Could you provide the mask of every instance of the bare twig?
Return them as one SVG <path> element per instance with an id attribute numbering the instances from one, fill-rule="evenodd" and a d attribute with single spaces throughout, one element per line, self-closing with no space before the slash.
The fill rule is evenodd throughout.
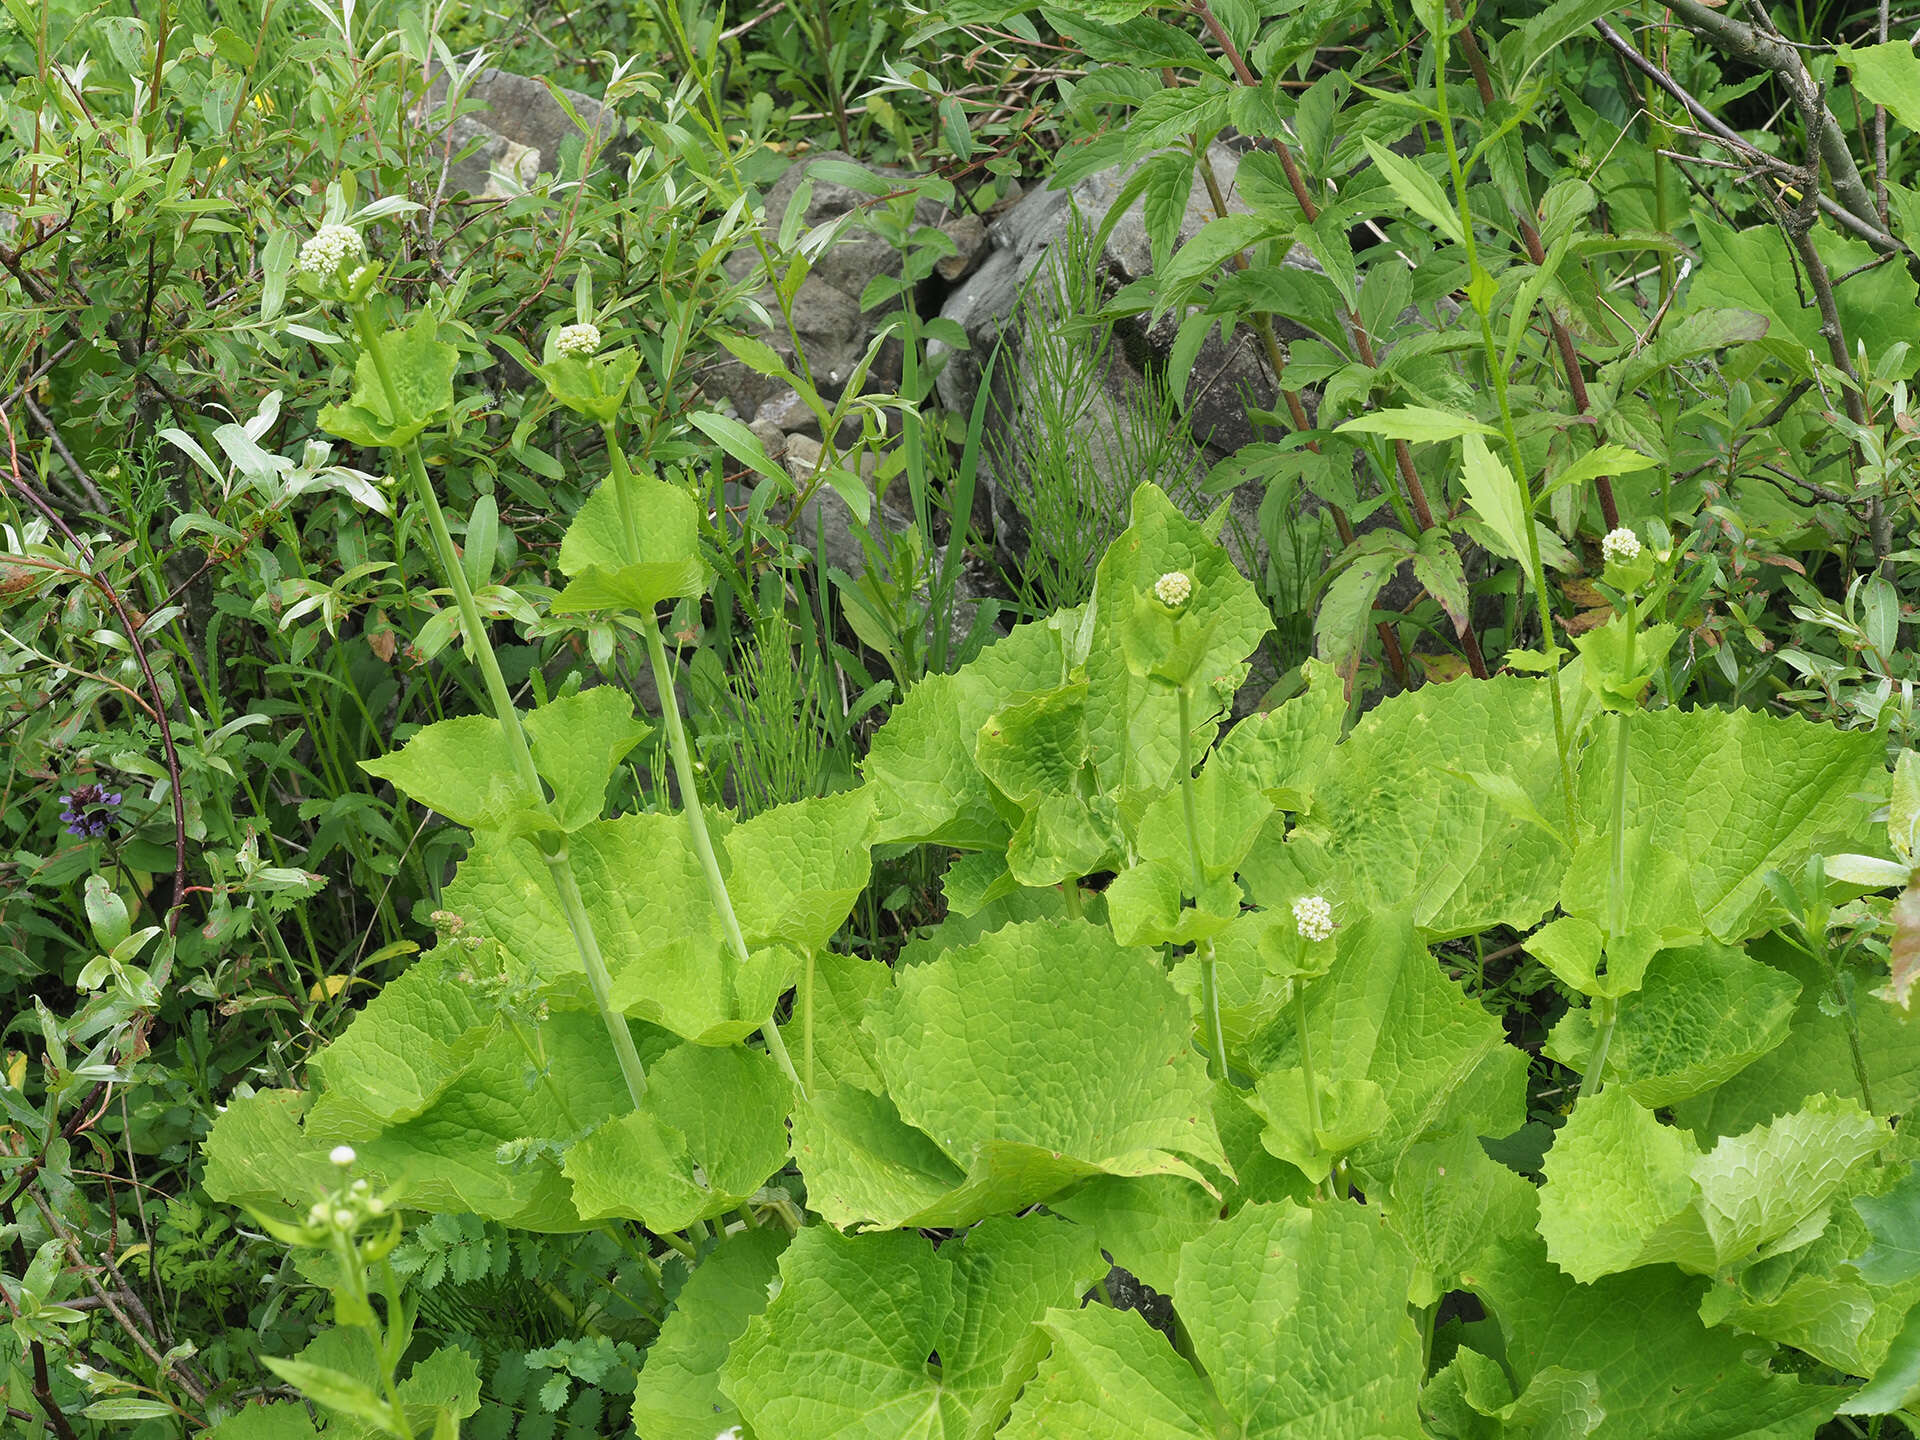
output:
<path id="1" fill-rule="evenodd" d="M 104 515 L 110 511 L 106 501 L 66 444 L 56 425 L 31 397 L 22 396 L 23 402 L 29 414 L 48 436 L 56 452 L 96 513 Z"/>
<path id="2" fill-rule="evenodd" d="M 1694 31 L 1728 54 L 1772 71 L 1801 112 L 1809 135 L 1832 179 L 1836 198 L 1853 216 L 1882 236 L 1875 248 L 1896 249 L 1899 243 L 1881 229 L 1879 208 L 1864 183 L 1844 133 L 1826 107 L 1824 89 L 1813 79 L 1799 51 L 1766 28 L 1734 19 L 1696 0 L 1666 0 L 1667 7 Z M 1752 7 L 1749 13 L 1764 18 L 1762 7 Z"/>
<path id="3" fill-rule="evenodd" d="M 1791 167 L 1762 151 L 1731 129 L 1663 69 L 1649 60 L 1604 19 L 1594 22 L 1594 28 L 1625 62 L 1642 73 L 1683 106 L 1709 136 L 1736 151 L 1754 167 L 1776 173 L 1798 173 Z M 1898 251 L 1905 247 L 1875 221 L 1871 207 L 1863 214 L 1822 193 L 1816 202 L 1823 213 L 1854 235 L 1882 251 Z M 1842 140 L 1841 148 L 1851 165 L 1851 157 Z"/>

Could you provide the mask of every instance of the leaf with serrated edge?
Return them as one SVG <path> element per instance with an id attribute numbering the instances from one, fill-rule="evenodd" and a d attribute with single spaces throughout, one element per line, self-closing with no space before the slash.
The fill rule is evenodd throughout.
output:
<path id="1" fill-rule="evenodd" d="M 636 1433 L 650 1440 L 709 1440 L 740 1420 L 738 1411 L 721 1393 L 718 1374 L 731 1345 L 769 1302 L 769 1283 L 777 1274 L 779 1255 L 790 1237 L 782 1227 L 766 1227 L 729 1236 L 697 1266 L 680 1291 L 648 1354 L 635 1386 L 631 1415 Z"/>
<path id="2" fill-rule="evenodd" d="M 991 1219 L 936 1250 L 919 1234 L 903 1232 L 844 1237 L 823 1226 L 804 1229 L 781 1256 L 779 1293 L 729 1352 L 720 1386 L 761 1440 L 832 1440 L 836 1437 L 918 1436 L 928 1440 L 964 1440 L 991 1432 L 1038 1354 L 1027 1338 L 1049 1308 L 1072 1303 L 1106 1268 L 1089 1236 L 1068 1224 L 1043 1217 Z"/>

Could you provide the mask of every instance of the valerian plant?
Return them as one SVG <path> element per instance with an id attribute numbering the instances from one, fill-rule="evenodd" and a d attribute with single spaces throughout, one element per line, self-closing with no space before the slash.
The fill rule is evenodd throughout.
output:
<path id="1" fill-rule="evenodd" d="M 606 685 L 428 727 L 369 769 L 474 833 L 444 897 L 443 938 L 312 1060 L 305 1086 L 237 1097 L 208 1139 L 206 1185 L 215 1196 L 298 1219 L 348 1146 L 361 1178 L 411 1209 L 538 1232 L 611 1234 L 680 1278 L 632 1392 L 635 1431 L 662 1440 L 845 1435 L 1134 1435 L 1145 1417 L 1169 1436 L 1807 1435 L 1838 1413 L 1898 1413 L 1914 1388 L 1913 1141 L 1891 1125 L 1920 1087 L 1907 1012 L 1879 998 L 1840 1018 L 1769 876 L 1830 852 L 1861 856 L 1913 828 L 1876 736 L 1753 713 L 1646 707 L 1675 540 L 1610 537 L 1614 619 L 1535 675 L 1464 680 L 1388 700 L 1349 728 L 1344 676 L 1316 661 L 1300 696 L 1230 727 L 1223 713 L 1271 619 L 1217 538 L 1146 485 L 1083 605 L 1019 627 L 955 673 L 924 678 L 877 732 L 858 787 L 735 819 L 699 793 L 656 609 L 707 585 L 694 497 L 627 458 L 610 423 L 607 475 L 567 532 L 554 611 L 614 613 L 646 638 L 683 811 L 602 817 L 609 776 L 643 732 L 629 696 Z M 1494 1157 L 1527 1122 L 1530 1057 L 1436 961 L 1432 946 L 1510 926 L 1575 997 L 1547 1049 L 1583 1081 L 1534 1178 Z M 369 298 L 351 299 L 367 358 L 327 426 L 395 448 L 431 523 L 435 498 L 418 439 L 451 402 L 452 369 L 427 318 L 384 330 Z M 833 948 L 881 846 L 940 854 L 947 913 L 892 966 Z M 1108 1303 L 1112 1265 L 1172 1302 L 1170 1328 Z M 563 403 L 588 403 L 558 365 L 623 365 L 572 331 L 545 378 Z M 442 562 L 479 664 L 488 644 L 446 543 Z"/>

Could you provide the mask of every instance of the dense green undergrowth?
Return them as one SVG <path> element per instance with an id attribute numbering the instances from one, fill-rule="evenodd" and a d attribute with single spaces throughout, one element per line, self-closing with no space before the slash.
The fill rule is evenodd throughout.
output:
<path id="1" fill-rule="evenodd" d="M 1061 10 L 820 0 L 736 16 L 692 3 L 567 12 L 200 5 L 127 15 L 4 0 L 6 99 L 0 611 L 0 1272 L 6 1424 L 68 1440 L 836 1436 L 1849 1437 L 1920 1433 L 1920 1155 L 1904 1121 L 1920 1086 L 1911 568 L 1920 551 L 1910 411 L 1920 64 L 1873 14 L 1735 7 L 1105 4 Z M 489 62 L 544 75 L 559 141 L 462 189 Z M 996 339 L 964 324 L 967 265 L 993 264 L 1047 187 L 1092 204 L 1024 275 Z M 818 291 L 847 249 L 885 256 L 858 297 Z M 826 372 L 824 316 L 853 310 L 856 364 Z M 798 151 L 809 174 L 783 211 L 766 200 Z"/>

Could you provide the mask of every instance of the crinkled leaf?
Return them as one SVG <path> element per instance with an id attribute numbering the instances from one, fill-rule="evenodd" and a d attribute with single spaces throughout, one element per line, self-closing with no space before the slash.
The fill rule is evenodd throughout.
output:
<path id="1" fill-rule="evenodd" d="M 1709 935 L 1737 943 L 1766 928 L 1778 908 L 1762 877 L 1773 867 L 1796 869 L 1810 852 L 1870 849 L 1876 798 L 1886 796 L 1884 744 L 1873 734 L 1747 711 L 1669 709 L 1638 713 L 1632 718 L 1627 793 L 1628 825 L 1655 848 L 1684 858 L 1690 870 L 1693 894 Z M 1580 805 L 1589 831 L 1608 824 L 1613 799 L 1613 746 L 1592 749 L 1579 775 Z"/>
<path id="2" fill-rule="evenodd" d="M 1181 1176 L 1096 1177 L 1063 1198 L 1050 1202 L 1047 1208 L 1086 1227 L 1113 1261 L 1162 1294 L 1172 1294 L 1182 1245 L 1209 1229 L 1220 1217 L 1220 1201 L 1196 1182 Z"/>
<path id="3" fill-rule="evenodd" d="M 1788 1234 L 1824 1208 L 1857 1164 L 1873 1153 L 1885 1136 L 1880 1124 L 1850 1103 L 1823 1100 L 1741 1136 L 1725 1138 L 1703 1155 L 1686 1132 L 1664 1125 L 1620 1088 L 1611 1087 L 1581 1100 L 1547 1156 L 1539 1226 L 1553 1261 L 1582 1283 L 1627 1269 L 1669 1260 L 1694 1273 L 1714 1274 Z"/>
<path id="4" fill-rule="evenodd" d="M 995 1427 L 1039 1355 L 1033 1327 L 1051 1307 L 1072 1303 L 1106 1268 L 1086 1233 L 1057 1220 L 1033 1217 L 988 1221 L 936 1250 L 921 1235 L 901 1232 L 845 1237 L 824 1226 L 802 1230 L 780 1258 L 780 1292 L 731 1348 L 720 1384 L 760 1440 L 829 1440 L 833 1437 L 921 1436 L 928 1440 L 963 1440 Z"/>
<path id="5" fill-rule="evenodd" d="M 530 794 L 516 775 L 508 740 L 499 722 L 490 716 L 472 715 L 440 721 L 420 729 L 399 750 L 359 763 L 369 774 L 385 780 L 422 805 L 472 829 L 514 829 L 522 816 L 537 824 L 545 797 Z"/>
<path id="6" fill-rule="evenodd" d="M 607 785 L 626 755 L 650 733 L 651 726 L 635 717 L 631 695 L 613 686 L 599 686 L 551 701 L 526 714 L 524 723 L 536 769 L 554 792 L 550 809 L 563 830 L 572 831 L 601 818 Z"/>
<path id="7" fill-rule="evenodd" d="M 1387 1187 L 1406 1148 L 1427 1134 L 1467 1126 L 1477 1134 L 1506 1135 L 1524 1123 L 1526 1056 L 1506 1042 L 1501 1023 L 1452 983 L 1418 939 L 1404 915 L 1378 912 L 1342 926 L 1335 938 L 1336 957 L 1329 973 L 1307 987 L 1307 1008 L 1317 1071 L 1377 1083 L 1385 1097 L 1389 1119 L 1384 1129 L 1351 1152 L 1349 1163 L 1361 1187 L 1369 1193 Z M 1299 1065 L 1293 1025 L 1280 1024 L 1271 1032 L 1272 1053 L 1256 1057 L 1262 1069 Z"/>
<path id="8" fill-rule="evenodd" d="M 1096 1305 L 1077 1310 L 1050 1309 L 1042 1324 L 1051 1348 L 1036 1380 L 1024 1390 L 1002 1435 L 1005 1440 L 1057 1440 L 1068 1435 L 1078 1440 L 1188 1440 L 1214 1434 L 1215 1424 L 1205 1382 L 1138 1313 Z"/>
<path id="9" fill-rule="evenodd" d="M 1163 789 L 1173 781 L 1180 753 L 1179 700 L 1171 690 L 1135 673 L 1129 667 L 1123 635 L 1140 601 L 1164 573 L 1184 572 L 1192 583 L 1191 597 L 1179 614 L 1182 630 L 1206 636 L 1204 646 L 1194 658 L 1196 685 L 1223 706 L 1238 687 L 1244 663 L 1273 622 L 1266 606 L 1205 527 L 1187 519 L 1158 488 L 1148 483 L 1134 492 L 1131 525 L 1110 545 L 1096 572 L 1092 639 L 1087 654 L 1087 732 L 1099 785 L 1110 794 L 1125 789 Z M 1209 735 L 1197 735 L 1192 742 L 1195 755 L 1203 751 Z M 1200 722 L 1211 707 L 1202 701 L 1192 717 Z"/>
<path id="10" fill-rule="evenodd" d="M 604 609 L 629 609 L 650 613 L 662 599 L 703 594 L 711 575 L 699 549 L 700 508 L 686 490 L 648 475 L 628 476 L 628 497 L 633 510 L 634 532 L 630 535 L 620 509 L 616 480 L 604 481 L 579 510 L 562 541 L 558 563 L 571 582 L 553 599 L 551 607 L 557 615 Z"/>
<path id="11" fill-rule="evenodd" d="M 636 1433 L 654 1440 L 709 1440 L 740 1421 L 739 1411 L 721 1392 L 718 1374 L 732 1344 L 769 1302 L 769 1283 L 777 1276 L 779 1255 L 789 1239 L 786 1231 L 777 1226 L 730 1235 L 699 1264 L 680 1291 L 648 1354 L 634 1391 L 632 1418 Z"/>
<path id="12" fill-rule="evenodd" d="M 1857 1198 L 1853 1204 L 1872 1237 L 1872 1244 L 1853 1263 L 1861 1277 L 1870 1284 L 1891 1287 L 1920 1277 L 1920 1163 L 1914 1164 L 1895 1187 L 1882 1196 Z"/>
<path id="13" fill-rule="evenodd" d="M 1556 828 L 1566 828 L 1548 694 L 1543 682 L 1505 677 L 1482 682 L 1429 687 L 1387 700 L 1365 716 L 1326 760 L 1315 794 L 1313 812 L 1285 839 L 1271 826 L 1248 857 L 1241 874 L 1256 902 L 1274 909 L 1311 892 L 1365 906 L 1412 907 L 1416 924 L 1436 937 L 1470 934 L 1504 924 L 1526 929 L 1552 907 L 1568 857 L 1563 845 L 1451 771 L 1510 775 Z"/>
<path id="14" fill-rule="evenodd" d="M 1622 1002 L 1607 1054 L 1605 1082 L 1623 1087 L 1640 1105 L 1655 1108 L 1674 1105 L 1722 1084 L 1789 1037 L 1799 984 L 1778 970 L 1747 957 L 1742 950 L 1711 943 L 1661 952 L 1653 957 L 1638 991 Z M 1591 1011 L 1569 1012 L 1564 1039 L 1557 1029 L 1548 1053 L 1568 1064 L 1583 1066 L 1591 1049 Z"/>
<path id="15" fill-rule="evenodd" d="M 768 1019 L 781 993 L 791 984 L 800 957 L 782 945 L 754 949 L 746 966 L 738 965 L 726 948 L 700 863 L 693 852 L 683 818 L 664 814 L 637 814 L 586 825 L 569 837 L 570 860 L 613 980 L 613 1002 L 626 1012 L 703 1044 L 731 1044 L 754 1032 Z M 466 916 L 475 932 L 500 941 L 511 956 L 550 984 L 581 973 L 581 965 L 547 864 L 533 843 L 481 835 L 444 896 L 444 907 Z M 724 844 L 726 827 L 710 817 Z"/>
<path id="16" fill-rule="evenodd" d="M 1222 765 L 1250 778 L 1278 809 L 1299 812 L 1311 810 L 1313 796 L 1331 752 L 1340 739 L 1347 707 L 1343 684 L 1335 668 L 1310 659 L 1303 664 L 1308 689 L 1274 710 L 1251 715 L 1234 726 L 1221 741 L 1208 765 Z"/>
<path id="17" fill-rule="evenodd" d="M 673 1048 L 648 1068 L 648 1088 L 638 1108 L 616 1116 L 568 1151 L 563 1168 L 573 1187 L 574 1204 L 584 1219 L 637 1218 L 656 1233 L 674 1232 L 739 1207 L 787 1160 L 786 1120 L 793 1099 L 789 1085 L 768 1056 L 735 1046 L 710 1047 L 685 1044 Z"/>
<path id="18" fill-rule="evenodd" d="M 372 447 L 399 447 L 411 441 L 453 404 L 452 378 L 459 364 L 459 350 L 435 339 L 435 324 L 424 309 L 412 328 L 385 332 L 377 341 L 398 398 L 398 408 L 391 406 L 372 353 L 363 352 L 356 363 L 354 391 L 346 402 L 323 407 L 318 418 L 321 428 L 354 444 Z"/>
<path id="19" fill-rule="evenodd" d="M 1521 1388 L 1554 1367 L 1597 1375 L 1606 1419 L 1593 1434 L 1597 1440 L 1810 1440 L 1845 1392 L 1839 1388 L 1807 1385 L 1794 1376 L 1773 1374 L 1748 1359 L 1754 1341 L 1725 1330 L 1704 1328 L 1696 1313 L 1702 1282 L 1671 1267 L 1656 1266 L 1579 1285 L 1549 1261 L 1543 1241 L 1528 1228 L 1494 1236 L 1494 1246 L 1465 1279 L 1498 1321 L 1506 1338 L 1506 1360 Z"/>
<path id="20" fill-rule="evenodd" d="M 1174 1300 L 1221 1404 L 1249 1440 L 1349 1440 L 1356 1435 L 1378 1440 L 1421 1437 L 1416 1401 L 1423 1369 L 1421 1345 L 1405 1306 L 1415 1262 L 1403 1244 L 1362 1206 L 1249 1205 L 1184 1248 Z"/>
<path id="21" fill-rule="evenodd" d="M 870 848 L 874 822 L 871 791 L 861 790 L 804 799 L 774 807 L 731 829 L 723 842 L 734 881 L 729 891 L 749 947 L 785 942 L 805 955 L 825 945 L 844 922 L 867 884 L 871 869 Z"/>
<path id="22" fill-rule="evenodd" d="M 1407 1148 L 1393 1176 L 1388 1209 L 1388 1221 L 1414 1254 L 1419 1266 L 1414 1304 L 1429 1306 L 1454 1287 L 1485 1249 L 1492 1237 L 1532 1225 L 1533 1215 L 1532 1187 L 1520 1175 L 1491 1159 L 1471 1130 L 1463 1128 Z"/>
<path id="23" fill-rule="evenodd" d="M 994 790 L 975 763 L 973 747 L 987 718 L 1019 694 L 1056 688 L 1065 680 L 1068 664 L 1061 647 L 1061 631 L 1043 622 L 1019 626 L 957 673 L 927 676 L 896 706 L 870 746 L 863 771 L 876 796 L 877 842 L 922 841 L 972 849 L 996 849 L 1005 846 L 1011 827 L 995 803 Z"/>
<path id="24" fill-rule="evenodd" d="M 1211 1115 L 1208 1082 L 1192 1043 L 1186 1003 L 1170 985 L 1152 953 L 1120 947 L 1101 929 L 1075 922 L 1017 923 L 900 974 L 886 1005 L 870 1019 L 881 1071 L 904 1119 L 933 1137 L 947 1154 L 963 1164 L 991 1140 L 1030 1145 L 1115 1173 L 1137 1174 L 1184 1168 L 1176 1154 L 1224 1165 Z"/>

